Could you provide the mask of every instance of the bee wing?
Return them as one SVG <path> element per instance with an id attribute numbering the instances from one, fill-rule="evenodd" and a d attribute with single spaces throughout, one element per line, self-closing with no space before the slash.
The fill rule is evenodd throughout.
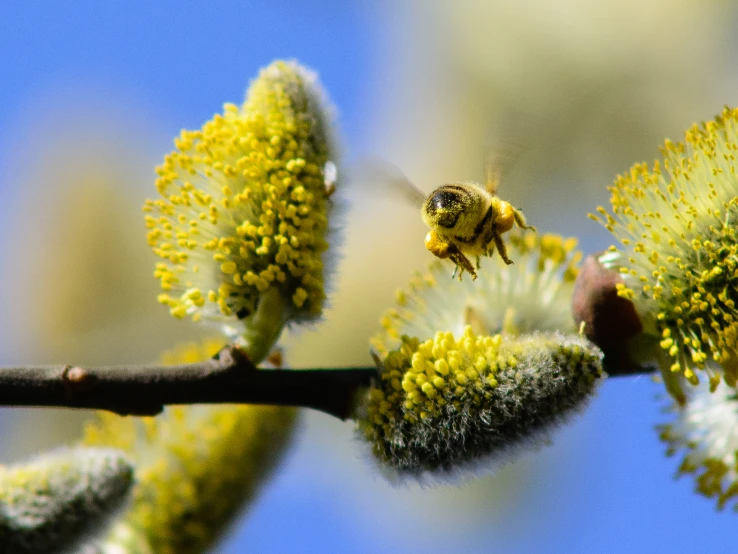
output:
<path id="1" fill-rule="evenodd" d="M 354 169 L 354 180 L 367 190 L 386 192 L 397 196 L 407 203 L 420 208 L 428 195 L 415 185 L 397 166 L 381 158 L 368 158 L 357 163 Z"/>
<path id="2" fill-rule="evenodd" d="M 507 143 L 490 150 L 487 155 L 485 161 L 485 189 L 491 194 L 495 195 L 499 187 L 500 182 L 504 172 L 508 170 L 518 158 L 523 149 L 521 145 L 511 143 Z"/>

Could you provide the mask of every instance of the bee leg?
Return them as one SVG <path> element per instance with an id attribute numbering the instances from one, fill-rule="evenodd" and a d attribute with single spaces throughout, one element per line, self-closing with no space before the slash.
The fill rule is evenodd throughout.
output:
<path id="1" fill-rule="evenodd" d="M 476 273 L 471 263 L 455 244 L 445 241 L 438 236 L 434 231 L 430 231 L 426 236 L 425 241 L 425 245 L 428 250 L 437 257 L 443 259 L 448 258 L 457 265 L 456 269 L 461 268 L 462 272 L 458 275 L 460 280 L 464 270 L 471 274 L 473 279 L 476 279 Z M 456 270 L 453 275 L 456 276 Z"/>
<path id="2" fill-rule="evenodd" d="M 519 209 L 513 208 L 513 214 L 515 223 L 522 229 L 526 230 L 531 230 L 536 231 L 535 227 L 527 225 L 526 219 L 523 214 Z"/>
<path id="3" fill-rule="evenodd" d="M 449 257 L 457 266 L 461 268 L 461 272 L 459 275 L 459 281 L 465 269 L 472 277 L 472 280 L 476 280 L 477 276 L 476 272 L 470 261 L 468 259 L 463 253 L 460 252 L 456 246 L 452 244 L 450 249 L 451 251 Z"/>
<path id="4" fill-rule="evenodd" d="M 479 270 L 480 268 L 480 258 L 478 255 L 476 258 L 476 269 Z"/>
<path id="5" fill-rule="evenodd" d="M 499 233 L 494 233 L 493 237 L 496 247 L 501 257 L 506 264 L 510 265 L 514 263 L 507 255 L 506 247 L 504 242 L 502 238 Z"/>

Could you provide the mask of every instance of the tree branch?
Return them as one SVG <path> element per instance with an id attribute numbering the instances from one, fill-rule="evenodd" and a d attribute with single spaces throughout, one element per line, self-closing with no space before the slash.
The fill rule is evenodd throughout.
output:
<path id="1" fill-rule="evenodd" d="M 212 359 L 201 363 L 170 366 L 151 366 L 86 368 L 67 366 L 0 368 L 0 406 L 42 406 L 108 410 L 123 415 L 151 416 L 160 413 L 165 405 L 180 404 L 206 404 L 229 403 L 297 406 L 316 409 L 344 420 L 351 415 L 358 389 L 369 386 L 378 371 L 374 368 L 287 370 L 257 369 L 244 353 L 234 346 L 227 346 Z"/>
<path id="2" fill-rule="evenodd" d="M 374 367 L 327 369 L 284 370 L 256 368 L 242 351 L 233 346 L 226 346 L 212 359 L 199 363 L 169 366 L 123 366 L 90 368 L 60 366 L 0 368 L 0 406 L 59 407 L 106 410 L 123 415 L 152 416 L 161 412 L 165 405 L 184 404 L 214 404 L 227 403 L 295 406 L 316 409 L 341 419 L 350 417 L 354 408 L 356 395 L 360 388 L 369 386 L 378 373 Z M 653 373 L 652 367 L 639 367 L 630 374 Z"/>

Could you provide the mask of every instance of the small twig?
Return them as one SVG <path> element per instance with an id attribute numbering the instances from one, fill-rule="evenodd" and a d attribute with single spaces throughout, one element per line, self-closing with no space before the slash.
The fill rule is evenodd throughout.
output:
<path id="1" fill-rule="evenodd" d="M 123 415 L 151 416 L 160 413 L 165 405 L 180 404 L 208 404 L 221 403 L 264 404 L 313 408 L 342 419 L 352 416 L 356 394 L 360 388 L 368 386 L 377 374 L 376 368 L 288 370 L 257 369 L 246 355 L 236 347 L 228 346 L 212 359 L 201 363 L 170 366 L 150 366 L 86 368 L 67 366 L 0 368 L 0 406 L 43 406 L 107 410 Z"/>

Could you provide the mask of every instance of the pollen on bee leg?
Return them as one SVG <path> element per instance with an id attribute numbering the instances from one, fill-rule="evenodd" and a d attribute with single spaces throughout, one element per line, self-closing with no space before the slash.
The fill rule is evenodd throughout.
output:
<path id="1" fill-rule="evenodd" d="M 515 214 L 515 210 L 507 201 L 500 201 L 499 208 L 499 212 L 494 222 L 494 226 L 499 233 L 504 233 L 511 230 L 516 219 Z"/>
<path id="2" fill-rule="evenodd" d="M 424 242 L 426 248 L 438 258 L 445 259 L 450 256 L 449 248 L 450 244 L 444 241 L 442 241 L 434 231 L 429 231 L 426 236 Z"/>
<path id="3" fill-rule="evenodd" d="M 476 271 L 469 260 L 458 248 L 455 244 L 443 240 L 432 230 L 427 233 L 425 240 L 425 245 L 428 250 L 437 257 L 441 259 L 445 259 L 450 258 L 456 265 L 452 278 L 456 277 L 460 268 L 462 272 L 458 274 L 460 281 L 464 271 L 468 271 L 474 281 L 477 277 Z"/>

